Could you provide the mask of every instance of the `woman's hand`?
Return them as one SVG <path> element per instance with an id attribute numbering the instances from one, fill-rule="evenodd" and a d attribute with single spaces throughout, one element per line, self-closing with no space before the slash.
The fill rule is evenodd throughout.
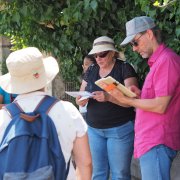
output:
<path id="1" fill-rule="evenodd" d="M 96 91 L 92 93 L 93 95 L 93 99 L 97 100 L 99 102 L 104 102 L 108 101 L 108 98 L 109 96 L 106 92 L 102 91 Z"/>
<path id="2" fill-rule="evenodd" d="M 88 99 L 78 100 L 82 97 L 80 96 L 79 95 L 76 99 L 76 104 L 83 107 L 84 106 L 88 103 L 89 99 L 88 97 Z"/>

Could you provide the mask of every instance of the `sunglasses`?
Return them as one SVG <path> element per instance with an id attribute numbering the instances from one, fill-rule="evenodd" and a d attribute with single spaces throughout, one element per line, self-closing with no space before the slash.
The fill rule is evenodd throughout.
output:
<path id="1" fill-rule="evenodd" d="M 130 45 L 136 47 L 139 45 L 138 41 L 142 36 L 143 35 L 145 34 L 141 34 L 137 39 L 130 42 Z"/>
<path id="2" fill-rule="evenodd" d="M 98 54 L 94 54 L 94 57 L 96 58 L 100 57 L 98 58 L 104 58 L 108 55 L 109 51 L 106 51 Z"/>

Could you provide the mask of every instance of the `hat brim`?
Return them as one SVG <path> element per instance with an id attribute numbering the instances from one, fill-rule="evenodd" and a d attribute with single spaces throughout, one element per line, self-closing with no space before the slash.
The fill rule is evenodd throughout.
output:
<path id="1" fill-rule="evenodd" d="M 51 82 L 59 72 L 59 67 L 57 61 L 52 57 L 47 57 L 49 58 L 44 58 L 43 61 L 44 66 L 38 74 L 37 78 L 33 76 L 17 77 L 16 78 L 10 75 L 12 74 L 8 73 L 0 77 L 0 85 L 6 92 L 16 94 L 22 94 L 35 91 L 43 88 Z"/>
<path id="2" fill-rule="evenodd" d="M 117 49 L 109 47 L 107 47 L 101 46 L 103 47 L 98 46 L 96 47 L 94 47 L 89 53 L 89 55 L 96 54 L 94 53 L 99 53 L 105 51 L 112 51 L 119 52 Z"/>
<path id="3" fill-rule="evenodd" d="M 122 46 L 126 45 L 132 41 L 136 35 L 135 33 L 134 35 L 133 35 L 126 37 L 120 45 Z"/>

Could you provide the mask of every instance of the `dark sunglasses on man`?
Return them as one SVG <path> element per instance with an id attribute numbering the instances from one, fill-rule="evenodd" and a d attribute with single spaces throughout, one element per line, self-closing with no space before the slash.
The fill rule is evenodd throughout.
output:
<path id="1" fill-rule="evenodd" d="M 137 39 L 130 42 L 129 44 L 133 47 L 133 46 L 136 47 L 139 45 L 138 41 L 144 34 L 143 32 Z"/>

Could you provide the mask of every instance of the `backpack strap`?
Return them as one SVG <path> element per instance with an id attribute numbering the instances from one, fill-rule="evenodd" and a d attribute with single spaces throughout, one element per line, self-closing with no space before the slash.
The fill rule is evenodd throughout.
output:
<path id="1" fill-rule="evenodd" d="M 23 111 L 19 105 L 17 103 L 13 102 L 14 103 L 11 103 L 3 107 L 9 114 L 11 117 L 12 118 L 17 114 L 19 114 L 23 112 Z"/>
<path id="2" fill-rule="evenodd" d="M 38 116 L 39 118 L 39 114 L 38 114 L 34 116 L 30 116 L 26 115 L 22 109 L 17 102 L 13 102 L 15 103 L 12 103 L 6 106 L 5 109 L 9 114 L 11 117 L 12 118 L 16 116 L 18 113 L 20 116 L 20 117 L 29 122 L 33 122 Z"/>
<path id="3" fill-rule="evenodd" d="M 59 100 L 53 97 L 47 95 L 44 97 L 43 98 L 36 107 L 34 111 L 41 112 L 45 112 L 47 115 L 48 113 L 55 103 L 57 103 Z M 14 103 L 11 103 L 7 105 L 4 107 L 6 111 L 10 114 L 11 118 L 18 114 L 24 113 L 24 112 L 17 102 L 12 102 Z"/>
<path id="4" fill-rule="evenodd" d="M 36 107 L 34 111 L 39 112 L 45 112 L 47 115 L 51 109 L 59 100 L 54 97 L 53 97 L 46 95 L 40 102 Z"/>
<path id="5" fill-rule="evenodd" d="M 38 105 L 34 111 L 41 112 L 46 112 L 47 115 L 48 113 L 51 109 L 59 100 L 53 97 L 49 96 L 45 96 Z M 66 174 L 65 177 L 67 178 L 69 171 L 71 159 L 71 155 L 67 164 L 66 170 Z"/>

